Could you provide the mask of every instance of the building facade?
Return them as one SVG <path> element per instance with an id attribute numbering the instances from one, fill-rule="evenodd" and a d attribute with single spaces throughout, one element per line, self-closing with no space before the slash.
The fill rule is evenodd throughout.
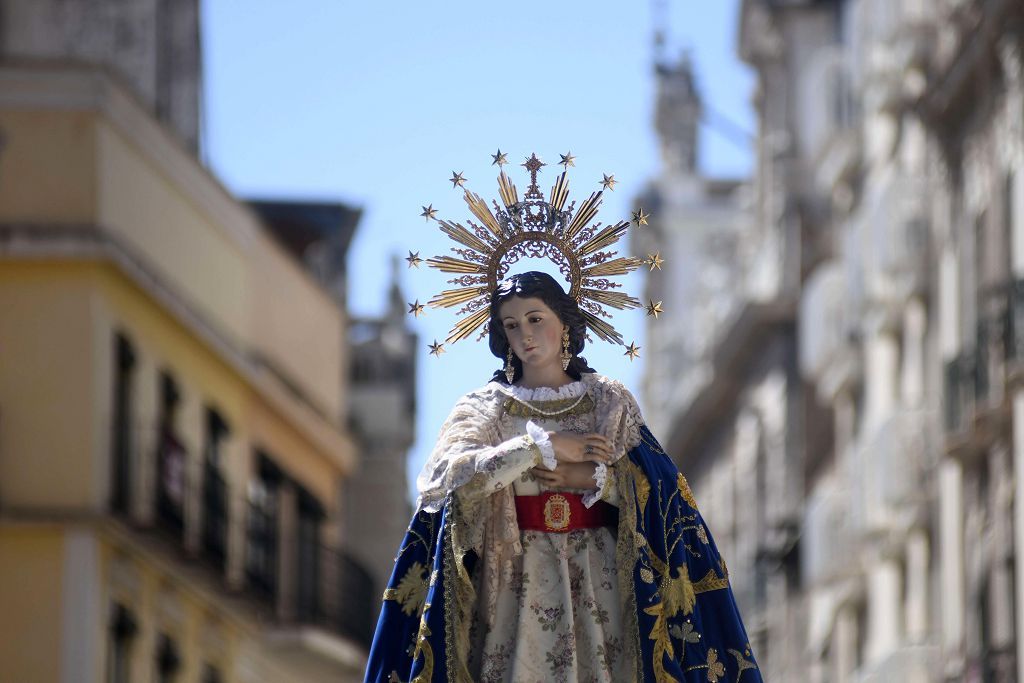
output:
<path id="1" fill-rule="evenodd" d="M 796 233 L 781 204 L 770 210 L 777 220 L 762 223 L 753 214 L 757 204 L 779 201 L 775 184 L 739 179 L 712 179 L 702 176 L 696 165 L 703 106 L 690 63 L 685 57 L 675 63 L 662 59 L 657 66 L 656 126 L 662 150 L 662 171 L 636 203 L 652 214 L 648 228 L 634 232 L 631 247 L 637 257 L 658 253 L 664 258 L 663 273 L 648 279 L 645 299 L 663 303 L 664 313 L 649 319 L 643 396 L 648 420 L 690 482 L 699 506 L 729 567 L 731 583 L 765 680 L 797 680 L 778 675 L 787 666 L 783 639 L 799 633 L 796 538 L 801 510 L 802 472 L 800 465 L 806 440 L 803 389 L 797 366 L 795 319 L 798 282 L 792 275 L 799 252 L 792 247 Z"/>
<path id="2" fill-rule="evenodd" d="M 345 484 L 362 457 L 350 425 L 350 322 L 333 289 L 304 267 L 255 209 L 232 198 L 196 159 L 199 113 L 198 2 L 34 2 L 7 0 L 0 6 L 0 441 L 0 681 L 131 681 L 278 682 L 359 680 L 377 599 L 371 576 L 342 545 Z M 339 217 L 338 238 L 317 252 L 329 271 L 355 224 Z"/>
<path id="3" fill-rule="evenodd" d="M 757 139 L 750 203 L 738 220 L 763 249 L 759 257 L 778 269 L 781 330 L 757 333 L 751 355 L 757 365 L 776 368 L 778 394 L 757 414 L 746 399 L 764 388 L 752 374 L 737 376 L 744 364 L 714 365 L 745 325 L 742 311 L 712 332 L 713 355 L 677 362 L 675 353 L 649 359 L 661 369 L 678 362 L 680 385 L 697 384 L 685 374 L 699 372 L 706 387 L 666 418 L 717 440 L 708 461 L 724 472 L 721 484 L 703 476 L 702 448 L 675 452 L 707 511 L 715 537 L 743 529 L 755 550 L 752 570 L 741 548 L 725 549 L 735 583 L 753 583 L 753 597 L 738 589 L 766 681 L 1024 681 L 1024 567 L 1016 550 L 1024 546 L 1024 405 L 1020 369 L 1024 242 L 1024 6 L 1011 0 L 850 0 L 778 2 L 743 0 L 740 11 L 739 52 L 756 73 Z M 748 284 L 756 259 L 731 281 L 747 301 L 760 300 Z M 769 506 L 784 499 L 782 521 L 768 511 L 739 524 L 752 506 Z M 693 217 L 673 229 L 693 234 Z M 702 397 L 708 393 L 717 399 L 701 413 Z M 675 334 L 706 335 L 690 326 Z M 698 268 L 710 261 L 698 252 Z M 745 259 L 742 244 L 732 254 Z"/>

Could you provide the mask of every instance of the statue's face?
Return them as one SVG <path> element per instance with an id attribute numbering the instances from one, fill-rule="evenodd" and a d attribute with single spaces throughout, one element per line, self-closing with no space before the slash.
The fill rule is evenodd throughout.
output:
<path id="1" fill-rule="evenodd" d="M 561 340 L 563 332 L 569 328 L 562 323 L 556 314 L 539 298 L 524 298 L 515 296 L 502 303 L 499 310 L 501 322 L 513 352 L 520 358 L 524 366 L 544 367 L 551 364 L 560 364 L 560 356 L 562 348 Z"/>

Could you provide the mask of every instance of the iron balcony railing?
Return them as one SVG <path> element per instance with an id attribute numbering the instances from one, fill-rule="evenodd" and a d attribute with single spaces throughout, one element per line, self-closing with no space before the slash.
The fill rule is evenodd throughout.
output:
<path id="1" fill-rule="evenodd" d="M 1024 279 L 1017 279 L 995 290 L 979 314 L 972 345 L 946 362 L 943 373 L 944 383 L 944 422 L 947 433 L 959 433 L 970 429 L 971 421 L 981 412 L 996 409 L 1003 403 L 1006 385 L 1010 377 L 1023 369 L 1024 355 Z"/>
<path id="2" fill-rule="evenodd" d="M 195 463 L 194 456 L 171 430 L 113 425 L 120 437 L 113 443 L 111 511 L 142 531 L 153 529 L 186 551 L 182 557 L 195 557 L 216 571 L 218 578 L 226 587 L 232 561 L 232 535 L 241 536 L 237 563 L 245 590 L 279 626 L 315 624 L 356 642 L 369 645 L 380 595 L 369 574 L 353 557 L 334 545 L 322 542 L 323 518 L 296 508 L 285 515 L 280 497 L 273 487 L 235 486 L 213 462 Z"/>

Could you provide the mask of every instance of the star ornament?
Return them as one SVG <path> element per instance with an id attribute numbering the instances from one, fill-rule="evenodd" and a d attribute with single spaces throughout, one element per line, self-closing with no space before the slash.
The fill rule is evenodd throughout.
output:
<path id="1" fill-rule="evenodd" d="M 445 352 L 444 345 L 437 342 L 436 338 L 433 344 L 428 345 L 430 350 L 430 354 L 438 357 Z"/>
<path id="2" fill-rule="evenodd" d="M 499 147 L 495 154 L 491 155 L 493 160 L 491 165 L 497 165 L 500 167 L 508 163 L 507 157 L 507 153 L 502 153 Z"/>
<path id="3" fill-rule="evenodd" d="M 566 169 L 570 166 L 575 166 L 574 162 L 576 157 L 572 155 L 571 150 L 566 154 L 560 155 L 561 159 L 559 163 L 561 165 Z"/>
<path id="4" fill-rule="evenodd" d="M 628 356 L 631 362 L 632 361 L 639 357 L 639 352 L 641 348 L 634 343 L 636 342 L 631 342 L 631 344 L 627 347 L 625 353 L 622 355 Z"/>
<path id="5" fill-rule="evenodd" d="M 652 299 L 647 306 L 647 315 L 655 317 L 657 320 L 659 314 L 663 313 L 663 307 L 662 309 L 663 301 L 654 302 Z"/>
<path id="6" fill-rule="evenodd" d="M 436 219 L 437 210 L 432 207 L 432 204 L 429 205 L 421 207 L 423 210 L 420 216 L 426 218 L 424 219 L 428 221 L 432 219 Z"/>
<path id="7" fill-rule="evenodd" d="M 467 179 L 463 175 L 461 172 L 453 172 L 452 176 L 449 180 L 453 183 L 453 188 L 458 187 L 463 187 Z"/>
<path id="8" fill-rule="evenodd" d="M 600 183 L 604 189 L 614 191 L 614 186 L 619 182 L 613 177 L 615 175 L 603 174 L 603 179 Z"/>
<path id="9" fill-rule="evenodd" d="M 638 210 L 632 212 L 632 222 L 638 227 L 648 225 L 649 214 L 645 212 L 642 208 L 638 208 Z"/>
<path id="10" fill-rule="evenodd" d="M 408 303 L 409 309 L 408 313 L 414 315 L 414 317 L 418 317 L 419 315 L 424 313 L 424 305 L 420 304 L 418 299 L 413 303 Z"/>
<path id="11" fill-rule="evenodd" d="M 422 263 L 422 260 L 419 256 L 419 252 L 415 252 L 409 251 L 409 255 L 405 259 L 408 263 L 408 267 L 414 267 L 418 268 L 420 263 Z"/>
<path id="12" fill-rule="evenodd" d="M 644 264 L 649 266 L 651 272 L 656 269 L 660 270 L 665 260 L 660 256 L 660 252 L 657 252 L 653 254 L 648 254 L 648 258 L 644 262 Z"/>

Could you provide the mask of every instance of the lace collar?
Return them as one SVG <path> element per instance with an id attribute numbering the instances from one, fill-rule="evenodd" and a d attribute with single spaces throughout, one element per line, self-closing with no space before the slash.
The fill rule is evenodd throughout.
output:
<path id="1" fill-rule="evenodd" d="M 585 380 L 579 380 L 561 386 L 556 389 L 548 387 L 528 388 L 511 385 L 501 385 L 500 389 L 504 393 L 518 400 L 530 402 L 558 400 L 576 398 L 587 392 L 588 384 Z"/>

